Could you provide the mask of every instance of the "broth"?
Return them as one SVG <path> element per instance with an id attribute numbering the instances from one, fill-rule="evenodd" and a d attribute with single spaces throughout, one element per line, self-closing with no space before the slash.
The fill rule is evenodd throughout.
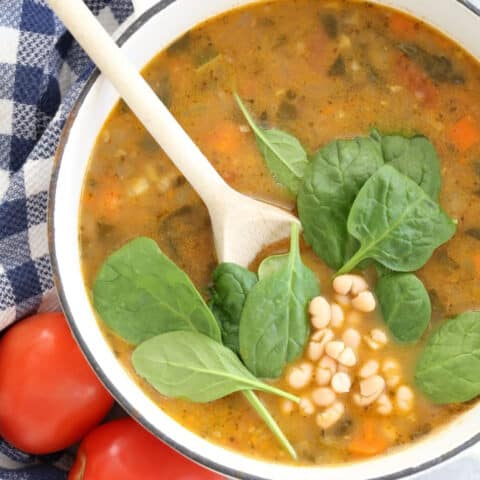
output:
<path id="1" fill-rule="evenodd" d="M 200 25 L 155 57 L 145 69 L 143 75 L 222 176 L 234 189 L 294 211 L 295 199 L 273 179 L 231 94 L 236 89 L 261 123 L 293 132 L 311 153 L 332 139 L 365 135 L 374 127 L 386 132 L 421 133 L 432 141 L 440 157 L 443 182 L 440 202 L 448 214 L 459 221 L 456 237 L 438 249 L 419 275 L 431 295 L 433 311 L 429 331 L 438 326 L 445 317 L 480 307 L 480 201 L 480 143 L 458 141 L 454 127 L 461 118 L 480 120 L 480 66 L 458 46 L 420 22 L 378 6 L 357 2 L 305 0 L 285 0 L 252 5 L 226 14 Z M 118 102 L 98 137 L 85 180 L 80 214 L 82 262 L 87 289 L 91 289 L 98 270 L 108 255 L 127 241 L 141 235 L 153 238 L 167 255 L 190 276 L 195 285 L 206 296 L 216 260 L 208 213 L 204 204 L 123 102 Z M 338 463 L 364 458 L 347 447 L 366 418 L 382 423 L 390 448 L 411 442 L 448 421 L 468 405 L 435 405 L 414 388 L 413 369 L 425 341 L 425 334 L 416 345 L 400 345 L 391 340 L 380 353 L 365 352 L 366 358 L 395 358 L 401 362 L 404 382 L 415 390 L 415 407 L 410 413 L 381 416 L 371 408 L 361 408 L 345 399 L 348 413 L 334 429 L 322 431 L 311 418 L 295 411 L 286 415 L 282 399 L 259 394 L 297 451 L 302 464 Z M 116 354 L 133 377 L 164 411 L 201 437 L 231 449 L 263 459 L 284 462 L 292 462 L 240 393 L 204 405 L 166 398 L 133 373 L 130 358 L 133 348 L 98 321 Z M 324 297 L 332 299 L 331 270 L 303 243 L 302 259 L 319 276 Z M 357 327 L 364 336 L 373 328 L 386 328 L 377 311 L 365 315 Z M 426 51 L 447 61 L 451 68 L 420 67 Z M 289 250 L 283 241 L 266 249 L 252 267 L 255 271 L 261 257 Z M 274 384 L 289 389 L 284 377 Z M 399 45 L 408 45 L 410 56 L 404 54 Z M 370 271 L 366 277 L 373 283 L 375 275 Z"/>

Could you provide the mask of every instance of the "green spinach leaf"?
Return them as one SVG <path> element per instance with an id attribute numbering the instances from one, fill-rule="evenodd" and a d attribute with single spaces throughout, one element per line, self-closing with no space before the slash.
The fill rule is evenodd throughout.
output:
<path id="1" fill-rule="evenodd" d="M 285 365 L 299 356 L 302 352 L 309 333 L 309 324 L 307 314 L 307 303 L 320 292 L 319 283 L 314 273 L 303 264 L 299 251 L 299 240 L 298 225 L 292 223 L 292 228 L 290 252 L 286 263 L 263 278 L 254 286 L 248 295 L 242 315 L 240 325 L 240 350 L 242 358 L 249 369 L 258 377 L 275 378 L 280 376 Z"/>
<path id="2" fill-rule="evenodd" d="M 273 255 L 264 259 L 260 264 L 258 270 L 258 276 L 260 280 L 261 280 L 280 269 L 285 267 L 289 260 L 289 254 L 279 254 L 277 255 Z"/>
<path id="3" fill-rule="evenodd" d="M 222 339 L 215 319 L 186 275 L 162 253 L 155 242 L 147 238 L 140 237 L 126 245 L 109 257 L 102 267 L 95 283 L 93 294 L 95 307 L 107 325 L 126 340 L 136 344 L 156 336 L 160 333 L 178 330 L 188 331 L 198 334 L 205 333 L 218 342 Z M 270 414 L 252 391 L 243 390 L 244 395 L 282 445 L 296 459 L 296 453 Z M 242 278 L 245 287 L 249 280 L 246 274 Z"/>
<path id="4" fill-rule="evenodd" d="M 431 142 L 426 138 L 422 136 L 406 137 L 399 135 L 382 135 L 377 131 L 372 131 L 372 137 L 377 139 L 381 143 L 383 156 L 385 163 L 394 167 L 399 171 L 413 180 L 433 199 L 438 201 L 441 188 L 441 180 L 440 163 L 435 149 Z"/>
<path id="5" fill-rule="evenodd" d="M 211 289 L 211 300 L 209 305 L 213 313 L 219 324 L 222 334 L 223 344 L 239 355 L 239 326 L 241 315 L 247 295 L 253 286 L 257 281 L 257 277 L 254 273 L 243 267 L 233 263 L 222 263 L 213 271 L 213 286 Z"/>
<path id="6" fill-rule="evenodd" d="M 253 392 L 252 390 L 248 390 L 243 392 L 244 395 L 251 405 L 262 419 L 281 444 L 291 456 L 295 461 L 298 457 L 296 452 L 285 435 L 279 427 L 272 416 L 268 410 L 260 400 Z"/>
<path id="7" fill-rule="evenodd" d="M 409 343 L 418 341 L 429 324 L 431 316 L 431 307 L 429 295 L 421 281 L 413 273 L 395 273 L 391 272 L 381 276 L 377 281 L 375 292 L 378 299 L 383 317 L 390 331 L 396 340 L 403 343 Z"/>
<path id="8" fill-rule="evenodd" d="M 311 245 L 315 253 L 327 263 L 332 269 L 338 269 L 358 248 L 358 242 L 347 232 L 347 220 L 353 202 L 361 187 L 384 163 L 380 145 L 376 139 L 368 138 L 357 138 L 350 140 L 340 140 L 329 143 L 318 151 L 305 171 L 305 175 L 298 194 L 298 210 L 306 241 Z"/>
<path id="9" fill-rule="evenodd" d="M 433 200 L 413 181 L 389 165 L 385 165 L 376 172 L 364 185 L 358 194 L 352 206 L 347 222 L 348 232 L 360 242 L 360 248 L 340 270 L 339 274 L 351 271 L 362 261 L 368 258 L 372 259 L 392 270 L 403 272 L 414 271 L 422 267 L 428 260 L 436 248 L 451 238 L 456 230 L 455 224 L 443 211 L 437 203 Z"/>
<path id="10" fill-rule="evenodd" d="M 93 289 L 93 303 L 100 316 L 110 328 L 130 343 L 137 344 L 158 334 L 175 330 L 194 330 L 209 336 L 217 341 L 221 341 L 221 333 L 215 318 L 186 274 L 162 253 L 155 241 L 144 237 L 139 237 L 125 245 L 107 258 L 97 275 Z"/>
<path id="11" fill-rule="evenodd" d="M 434 402 L 440 404 L 455 402 L 463 402 L 473 399 L 480 394 L 480 312 L 467 312 L 447 321 L 430 336 L 416 367 L 415 379 L 418 387 L 424 393 Z"/>
<path id="12" fill-rule="evenodd" d="M 440 83 L 462 84 L 465 83 L 465 78 L 462 74 L 455 70 L 451 60 L 442 55 L 436 55 L 427 51 L 413 43 L 401 43 L 397 46 L 405 55 L 422 67 L 429 77 L 433 80 Z"/>
<path id="13" fill-rule="evenodd" d="M 234 96 L 242 112 L 253 131 L 254 132 L 257 144 L 268 167 L 277 181 L 286 187 L 294 194 L 298 193 L 298 189 L 308 162 L 306 151 L 298 140 L 293 136 L 281 130 L 275 129 L 264 129 L 257 125 L 245 106 L 239 96 L 235 92 Z"/>
<path id="14" fill-rule="evenodd" d="M 254 389 L 274 394 L 294 401 L 298 403 L 299 399 L 293 395 L 264 383 L 253 376 L 231 350 L 209 337 L 197 332 L 177 331 L 158 335 L 140 344 L 132 354 L 132 362 L 137 374 L 144 378 L 162 394 L 169 397 L 186 399 L 196 402 L 208 402 L 221 398 L 234 392 Z"/>

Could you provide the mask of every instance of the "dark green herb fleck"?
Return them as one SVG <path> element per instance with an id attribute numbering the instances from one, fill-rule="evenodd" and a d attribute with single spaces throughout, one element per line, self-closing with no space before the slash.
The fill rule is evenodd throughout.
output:
<path id="1" fill-rule="evenodd" d="M 342 56 L 343 55 L 338 55 L 338 56 L 334 62 L 331 66 L 328 71 L 328 75 L 331 76 L 342 76 L 346 73 L 346 69 L 344 60 Z"/>
<path id="2" fill-rule="evenodd" d="M 336 17 L 332 14 L 321 14 L 320 17 L 321 22 L 325 31 L 329 38 L 335 39 L 337 37 L 338 33 L 338 22 Z"/>
<path id="3" fill-rule="evenodd" d="M 480 240 L 480 228 L 470 228 L 465 231 L 465 234 L 477 240 Z"/>
<path id="4" fill-rule="evenodd" d="M 428 52 L 414 43 L 399 43 L 398 48 L 409 58 L 419 64 L 430 77 L 434 80 L 441 83 L 464 84 L 465 80 L 464 76 L 455 70 L 450 59 L 442 55 L 436 55 Z"/>
<path id="5" fill-rule="evenodd" d="M 277 118 L 282 121 L 288 121 L 293 120 L 297 118 L 297 109 L 295 105 L 285 100 L 283 100 L 280 104 L 277 113 Z"/>

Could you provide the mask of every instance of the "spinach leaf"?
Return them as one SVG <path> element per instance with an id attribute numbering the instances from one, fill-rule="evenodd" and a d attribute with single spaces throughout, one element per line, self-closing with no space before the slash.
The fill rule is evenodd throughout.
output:
<path id="1" fill-rule="evenodd" d="M 238 340 L 240 318 L 247 295 L 253 286 L 257 281 L 257 277 L 254 273 L 243 267 L 232 263 L 222 263 L 213 271 L 213 286 L 211 290 L 212 297 L 209 305 L 213 313 L 219 324 L 222 334 L 223 344 L 239 355 L 239 338 Z"/>
<path id="2" fill-rule="evenodd" d="M 309 333 L 309 324 L 307 316 L 307 303 L 320 292 L 319 284 L 315 274 L 302 263 L 299 251 L 299 240 L 298 225 L 292 223 L 291 243 L 288 262 L 263 278 L 253 287 L 247 297 L 241 319 L 240 326 L 240 350 L 242 358 L 249 369 L 258 377 L 276 378 L 281 375 L 285 365 L 299 356 L 302 352 Z"/>
<path id="3" fill-rule="evenodd" d="M 455 402 L 464 402 L 480 395 L 480 311 L 464 313 L 454 318 L 449 320 L 431 335 L 417 364 L 415 376 L 416 383 L 420 390 L 436 403 L 440 404 Z"/>
<path id="4" fill-rule="evenodd" d="M 127 341 L 136 344 L 161 333 L 176 330 L 194 330 L 209 336 L 217 341 L 221 341 L 221 334 L 215 318 L 186 274 L 161 252 L 155 241 L 144 237 L 140 237 L 128 243 L 108 257 L 97 275 L 93 289 L 93 301 L 95 308 L 108 326 Z"/>
<path id="5" fill-rule="evenodd" d="M 291 456 L 295 461 L 298 457 L 296 452 L 268 410 L 260 400 L 253 392 L 252 390 L 248 390 L 243 392 L 244 395 L 251 405 L 262 419 L 271 431 Z"/>
<path id="6" fill-rule="evenodd" d="M 274 394 L 298 402 L 298 398 L 291 394 L 264 383 L 253 376 L 231 350 L 207 336 L 197 332 L 177 331 L 158 335 L 145 341 L 136 348 L 132 355 L 132 362 L 137 374 L 144 378 L 156 389 L 167 397 L 187 399 L 194 402 L 208 402 L 221 398 L 234 392 L 254 389 Z"/>
<path id="7" fill-rule="evenodd" d="M 381 142 L 383 156 L 385 163 L 394 167 L 399 171 L 413 180 L 433 199 L 438 201 L 441 188 L 441 182 L 440 163 L 435 149 L 431 142 L 426 138 L 422 136 L 415 136 L 410 138 L 398 135 L 389 135 L 383 136 L 377 131 L 373 131 L 371 136 Z"/>
<path id="8" fill-rule="evenodd" d="M 391 272 L 381 276 L 377 282 L 375 290 L 384 320 L 397 341 L 404 343 L 409 343 L 418 341 L 429 324 L 431 316 L 431 307 L 429 295 L 421 281 L 413 273 L 395 273 Z"/>
<path id="9" fill-rule="evenodd" d="M 348 232 L 360 242 L 360 248 L 339 271 L 339 274 L 351 271 L 362 261 L 368 258 L 372 259 L 392 270 L 404 272 L 417 270 L 426 263 L 436 248 L 451 238 L 456 230 L 455 224 L 431 198 L 413 181 L 389 165 L 385 165 L 376 172 L 364 185 L 358 194 L 352 206 L 347 222 Z"/>
<path id="10" fill-rule="evenodd" d="M 370 176 L 383 165 L 383 159 L 379 142 L 375 139 L 369 138 L 356 138 L 351 140 L 339 140 L 329 143 L 318 151 L 305 171 L 305 175 L 298 194 L 298 210 L 306 241 L 311 245 L 315 253 L 333 269 L 338 269 L 358 248 L 358 242 L 347 232 L 347 219 L 354 200 L 360 189 Z"/>
<path id="11" fill-rule="evenodd" d="M 264 259 L 259 266 L 258 272 L 258 276 L 260 280 L 262 280 L 271 274 L 286 266 L 289 260 L 289 254 L 279 254 L 277 255 L 273 255 Z"/>
<path id="12" fill-rule="evenodd" d="M 306 151 L 297 139 L 293 136 L 283 131 L 275 129 L 264 129 L 257 125 L 243 103 L 239 96 L 235 92 L 234 96 L 241 110 L 255 135 L 256 141 L 268 167 L 277 181 L 286 187 L 294 194 L 298 193 L 298 189 L 308 162 Z"/>
<path id="13" fill-rule="evenodd" d="M 125 339 L 136 345 L 163 332 L 182 330 L 181 334 L 191 332 L 199 335 L 204 332 L 214 340 L 221 341 L 221 334 L 215 319 L 186 275 L 162 253 L 154 241 L 147 238 L 140 237 L 126 245 L 109 257 L 102 267 L 95 282 L 93 294 L 95 307 L 107 325 Z M 252 392 L 244 390 L 244 394 L 248 401 L 266 423 L 268 427 L 293 458 L 297 458 L 296 453 L 270 414 Z M 248 283 L 247 274 L 241 281 Z M 173 343 L 171 348 L 177 348 Z"/>
<path id="14" fill-rule="evenodd" d="M 406 56 L 421 66 L 431 79 L 440 83 L 462 84 L 465 83 L 465 79 L 463 75 L 455 70 L 450 59 L 442 55 L 436 55 L 427 51 L 413 43 L 401 43 L 397 46 Z"/>

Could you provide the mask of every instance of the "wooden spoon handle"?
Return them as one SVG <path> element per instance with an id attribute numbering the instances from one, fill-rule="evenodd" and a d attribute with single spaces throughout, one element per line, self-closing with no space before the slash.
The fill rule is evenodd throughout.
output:
<path id="1" fill-rule="evenodd" d="M 103 73 L 108 78 L 131 109 L 200 196 L 209 208 L 219 197 L 231 194 L 233 190 L 226 184 L 207 159 L 160 100 L 140 74 L 81 0 L 48 0 L 53 10 Z"/>

